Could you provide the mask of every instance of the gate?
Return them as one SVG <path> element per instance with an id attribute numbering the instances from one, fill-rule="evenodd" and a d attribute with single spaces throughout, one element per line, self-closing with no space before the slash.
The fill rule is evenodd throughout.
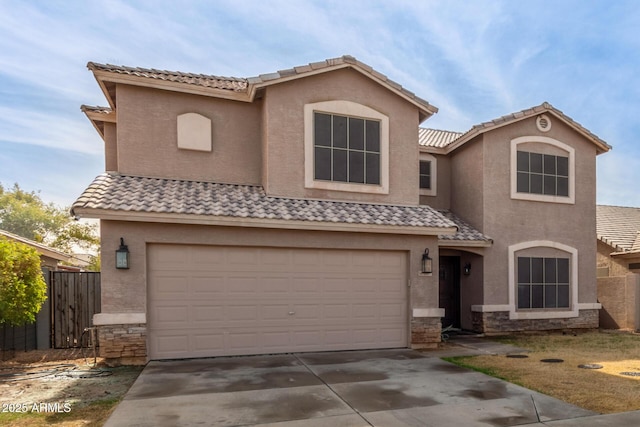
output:
<path id="1" fill-rule="evenodd" d="M 51 284 L 52 339 L 54 348 L 89 347 L 91 333 L 85 333 L 85 329 L 91 327 L 94 314 L 100 312 L 101 303 L 100 294 L 100 272 L 75 272 L 53 271 L 51 279 Z"/>

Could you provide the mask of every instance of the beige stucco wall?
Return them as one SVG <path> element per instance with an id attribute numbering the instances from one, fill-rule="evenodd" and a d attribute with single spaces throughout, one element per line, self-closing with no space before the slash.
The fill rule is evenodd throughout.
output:
<path id="1" fill-rule="evenodd" d="M 468 142 L 452 154 L 452 210 L 476 228 L 494 239 L 493 245 L 485 250 L 484 292 L 482 305 L 508 305 L 508 247 L 518 243 L 540 240 L 557 242 L 578 249 L 579 303 L 596 303 L 596 271 L 595 204 L 596 184 L 595 161 L 596 151 L 595 146 L 556 118 L 552 118 L 552 129 L 545 133 L 538 131 L 533 117 L 485 133 Z M 575 149 L 575 175 L 576 189 L 575 204 L 564 204 L 511 199 L 511 181 L 510 172 L 511 140 L 519 137 L 536 135 L 557 139 Z"/>
<path id="2" fill-rule="evenodd" d="M 628 274 L 612 277 L 604 277 L 598 278 L 598 297 L 599 301 L 602 305 L 600 312 L 600 327 L 607 329 L 640 329 L 640 275 L 636 274 Z"/>
<path id="3" fill-rule="evenodd" d="M 437 239 L 433 236 L 388 235 L 382 234 L 262 229 L 241 227 L 223 227 L 132 222 L 122 222 L 101 220 L 102 248 L 102 313 L 146 313 L 146 244 L 151 243 L 168 243 L 214 245 L 259 246 L 297 248 L 327 248 L 374 250 L 380 249 L 405 251 L 409 254 L 408 258 L 407 275 L 411 283 L 409 308 L 438 308 L 437 270 L 430 276 L 419 274 L 422 254 L 426 246 L 430 249 L 430 254 L 434 260 L 438 259 Z M 115 250 L 119 247 L 119 237 L 123 237 L 130 251 L 130 270 L 115 270 Z"/>
<path id="4" fill-rule="evenodd" d="M 601 274 L 598 275 L 613 277 L 618 276 L 623 276 L 631 272 L 628 270 L 629 259 L 618 257 L 611 257 L 610 254 L 616 250 L 608 245 L 598 240 L 597 243 L 597 267 L 600 269 L 607 269 L 605 270 L 600 270 Z M 640 258 L 634 262 L 640 262 Z"/>
<path id="5" fill-rule="evenodd" d="M 450 155 L 451 173 L 451 210 L 468 223 L 475 228 L 481 231 L 483 226 L 484 210 L 484 197 L 483 188 L 486 178 L 483 168 L 484 155 L 483 148 L 483 136 L 481 135 L 476 138 L 469 141 Z"/>
<path id="6" fill-rule="evenodd" d="M 118 163 L 117 159 L 118 155 L 117 148 L 117 125 L 114 123 L 104 122 L 104 134 L 105 156 L 105 171 L 118 171 Z"/>
<path id="7" fill-rule="evenodd" d="M 358 72 L 350 69 L 343 69 L 269 87 L 265 94 L 263 115 L 264 153 L 263 163 L 265 179 L 264 184 L 268 194 L 278 196 L 390 203 L 419 204 L 419 197 L 417 181 L 418 171 L 418 111 L 416 107 Z M 359 193 L 305 188 L 304 163 L 304 104 L 335 100 L 351 101 L 371 108 L 389 117 L 390 128 L 389 149 L 390 161 L 389 194 L 384 196 Z"/>
<path id="8" fill-rule="evenodd" d="M 166 91 L 123 85 L 117 85 L 117 128 L 118 142 L 117 146 L 118 171 L 123 174 L 244 184 L 260 184 L 262 163 L 260 145 L 261 117 L 261 102 L 247 103 Z M 212 120 L 212 152 L 177 149 L 177 116 L 184 113 L 197 113 Z"/>
<path id="9" fill-rule="evenodd" d="M 420 195 L 420 204 L 428 205 L 436 209 L 451 209 L 451 157 L 442 155 L 429 153 L 436 158 L 437 167 L 436 195 L 434 196 Z M 417 182 L 418 178 L 416 177 L 415 181 Z"/>

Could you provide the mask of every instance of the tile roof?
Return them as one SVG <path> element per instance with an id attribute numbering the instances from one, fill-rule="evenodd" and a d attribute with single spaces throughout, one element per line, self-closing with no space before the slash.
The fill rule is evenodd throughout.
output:
<path id="1" fill-rule="evenodd" d="M 93 210 L 118 211 L 122 213 L 140 213 L 194 215 L 208 217 L 246 218 L 251 219 L 289 221 L 302 221 L 312 223 L 353 224 L 426 228 L 439 228 L 451 230 L 456 224 L 429 206 L 384 205 L 333 201 L 282 198 L 267 196 L 261 186 L 239 185 L 130 176 L 104 173 L 96 178 L 72 206 L 72 214 L 83 216 Z"/>
<path id="2" fill-rule="evenodd" d="M 477 135 L 489 130 L 529 117 L 548 112 L 552 113 L 566 122 L 575 129 L 593 142 L 599 149 L 599 153 L 608 151 L 612 148 L 604 141 L 577 122 L 547 102 L 545 102 L 540 105 L 503 116 L 496 119 L 475 125 L 469 130 L 463 134 L 451 145 L 453 149 L 458 146 L 463 144 Z"/>
<path id="3" fill-rule="evenodd" d="M 418 142 L 420 146 L 431 147 L 443 148 L 450 144 L 463 134 L 460 132 L 449 131 L 443 130 L 439 130 L 427 128 L 419 128 Z"/>
<path id="4" fill-rule="evenodd" d="M 246 92 L 248 85 L 247 79 L 231 77 L 224 77 L 211 75 L 187 73 L 176 71 L 161 70 L 136 67 L 120 66 L 109 64 L 102 64 L 93 62 L 89 62 L 86 67 L 92 71 L 103 71 L 120 74 L 187 84 L 212 88 L 229 90 L 239 92 Z"/>
<path id="5" fill-rule="evenodd" d="M 99 71 L 137 77 L 191 85 L 200 87 L 226 90 L 238 93 L 249 93 L 253 87 L 261 87 L 320 72 L 343 67 L 352 67 L 373 79 L 386 85 L 425 110 L 425 118 L 432 114 L 436 113 L 438 109 L 402 86 L 385 75 L 376 71 L 368 65 L 349 55 L 343 56 L 279 71 L 248 78 L 224 77 L 212 75 L 185 73 L 183 72 L 112 65 L 89 62 L 86 66 L 92 71 Z"/>
<path id="6" fill-rule="evenodd" d="M 83 104 L 80 108 L 82 112 L 89 113 L 107 114 L 111 114 L 113 111 L 110 107 L 96 106 L 92 106 Z"/>
<path id="7" fill-rule="evenodd" d="M 618 252 L 633 252 L 640 251 L 640 208 L 601 205 L 597 205 L 596 209 L 597 227 L 597 238 L 612 247 Z"/>
<path id="8" fill-rule="evenodd" d="M 458 230 L 455 234 L 439 236 L 440 240 L 450 241 L 453 243 L 457 241 L 460 242 L 464 241 L 468 242 L 472 241 L 486 243 L 487 247 L 493 243 L 493 239 L 483 234 L 448 210 L 438 210 L 441 214 L 456 224 Z"/>

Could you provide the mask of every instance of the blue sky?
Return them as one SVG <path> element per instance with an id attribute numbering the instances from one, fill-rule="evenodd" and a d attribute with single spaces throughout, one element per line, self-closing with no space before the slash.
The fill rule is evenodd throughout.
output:
<path id="1" fill-rule="evenodd" d="M 547 101 L 615 147 L 611 152 L 598 157 L 598 203 L 640 207 L 640 30 L 640 4 L 635 1 L 414 1 L 300 1 L 224 1 L 108 1 L 34 1 L 0 0 L 0 183 L 8 187 L 17 181 L 24 189 L 40 191 L 43 200 L 69 206 L 103 168 L 103 146 L 100 137 L 79 109 L 81 104 L 106 105 L 104 97 L 86 66 L 87 61 L 238 77 L 249 77 L 348 54 L 380 71 L 439 108 L 439 113 L 421 126 L 464 132 L 476 124 Z"/>

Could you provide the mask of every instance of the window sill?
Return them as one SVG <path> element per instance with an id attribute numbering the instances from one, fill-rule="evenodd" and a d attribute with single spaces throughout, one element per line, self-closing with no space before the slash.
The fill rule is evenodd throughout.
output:
<path id="1" fill-rule="evenodd" d="M 564 204 L 575 204 L 575 199 L 570 196 L 553 196 L 537 194 L 525 193 L 518 193 L 516 192 L 511 194 L 511 199 L 515 200 L 519 200 L 539 202 L 549 203 Z"/>
<path id="2" fill-rule="evenodd" d="M 364 184 L 360 184 L 337 182 L 313 180 L 306 183 L 305 188 L 311 189 L 334 190 L 332 191 L 352 192 L 374 194 L 389 194 L 388 188 L 382 185 Z"/>

